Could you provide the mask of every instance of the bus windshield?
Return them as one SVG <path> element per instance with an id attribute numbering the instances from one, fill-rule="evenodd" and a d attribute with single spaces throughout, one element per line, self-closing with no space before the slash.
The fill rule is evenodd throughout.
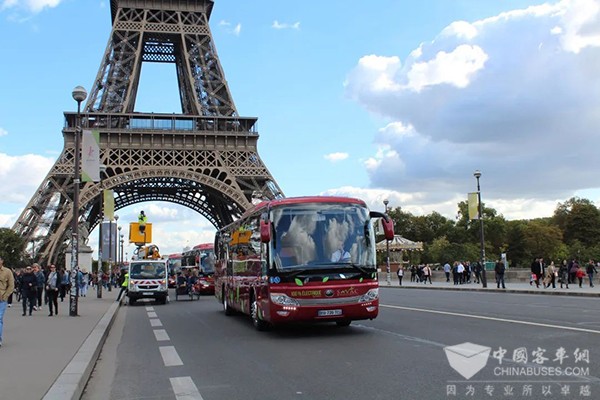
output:
<path id="1" fill-rule="evenodd" d="M 130 279 L 165 279 L 165 262 L 155 262 L 149 261 L 147 262 L 138 262 L 130 264 Z"/>
<path id="2" fill-rule="evenodd" d="M 375 239 L 372 225 L 367 208 L 354 204 L 337 203 L 325 204 L 321 203 L 317 204 L 306 203 L 272 209 L 272 220 L 274 224 L 273 257 L 276 268 L 280 271 L 290 271 L 296 268 L 308 269 L 337 268 L 347 268 L 351 266 L 370 269 L 376 268 L 375 261 Z"/>

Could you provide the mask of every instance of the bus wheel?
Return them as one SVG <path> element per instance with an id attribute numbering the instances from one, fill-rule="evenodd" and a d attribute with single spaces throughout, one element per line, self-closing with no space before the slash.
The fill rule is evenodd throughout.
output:
<path id="1" fill-rule="evenodd" d="M 351 320 L 338 320 L 340 321 L 336 321 L 337 326 L 340 327 L 347 327 L 351 324 Z"/>
<path id="2" fill-rule="evenodd" d="M 223 298 L 222 301 L 224 312 L 226 316 L 230 316 L 234 313 L 232 308 L 229 305 L 227 299 L 227 292 L 226 292 L 224 287 L 223 286 L 222 294 Z"/>
<path id="3" fill-rule="evenodd" d="M 265 321 L 259 318 L 258 313 L 258 304 L 256 300 L 252 300 L 251 311 L 251 316 L 254 327 L 259 331 L 263 331 L 268 330 L 269 326 L 269 324 Z"/>

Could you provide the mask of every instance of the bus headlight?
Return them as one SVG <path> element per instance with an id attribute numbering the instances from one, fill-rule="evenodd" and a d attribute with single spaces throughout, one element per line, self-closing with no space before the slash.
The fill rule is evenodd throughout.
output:
<path id="1" fill-rule="evenodd" d="M 379 295 L 378 293 L 379 289 L 377 288 L 373 288 L 375 289 L 371 289 L 366 293 L 359 298 L 359 303 L 370 302 L 375 300 L 378 299 Z"/>
<path id="2" fill-rule="evenodd" d="M 290 297 L 285 294 L 271 293 L 270 296 L 272 302 L 279 305 L 286 306 L 299 306 L 299 302 L 295 299 Z"/>

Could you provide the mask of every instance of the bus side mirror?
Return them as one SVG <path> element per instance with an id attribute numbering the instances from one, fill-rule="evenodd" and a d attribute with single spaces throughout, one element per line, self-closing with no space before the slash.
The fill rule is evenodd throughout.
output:
<path id="1" fill-rule="evenodd" d="M 260 223 L 260 235 L 261 241 L 262 243 L 266 243 L 270 242 L 271 238 L 271 221 L 267 220 L 261 220 Z"/>
<path id="2" fill-rule="evenodd" d="M 387 217 L 388 218 L 382 218 L 382 222 L 384 233 L 385 239 L 388 240 L 393 240 L 394 238 L 394 232 L 393 221 L 391 218 Z"/>
<path id="3" fill-rule="evenodd" d="M 386 240 L 394 240 L 394 232 L 393 221 L 387 214 L 376 211 L 370 211 L 369 218 L 381 218 L 381 224 L 384 232 L 384 236 Z"/>

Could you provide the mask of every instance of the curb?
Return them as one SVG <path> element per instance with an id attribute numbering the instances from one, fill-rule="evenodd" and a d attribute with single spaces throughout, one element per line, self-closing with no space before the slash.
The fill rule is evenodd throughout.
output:
<path id="1" fill-rule="evenodd" d="M 43 400 L 64 400 L 66 399 L 79 400 L 88 381 L 110 329 L 114 321 L 121 302 L 116 302 L 110 306 L 108 310 L 100 320 L 72 359 L 62 372 L 43 398 Z"/>
<path id="2" fill-rule="evenodd" d="M 423 287 L 413 286 L 389 286 L 380 284 L 380 288 L 414 289 L 438 290 L 455 291 L 468 291 L 483 292 L 506 293 L 532 294 L 543 295 L 575 296 L 586 297 L 600 297 L 600 293 L 573 292 L 557 291 L 546 291 L 510 289 L 484 288 L 464 288 L 442 287 L 435 287 L 423 285 Z"/>

